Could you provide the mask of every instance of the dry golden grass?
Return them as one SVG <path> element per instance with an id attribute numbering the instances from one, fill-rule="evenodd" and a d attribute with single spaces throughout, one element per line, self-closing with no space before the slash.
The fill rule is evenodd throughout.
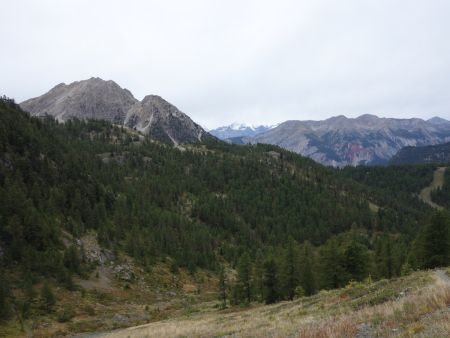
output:
<path id="1" fill-rule="evenodd" d="M 200 313 L 109 333 L 100 336 L 110 338 L 127 337 L 131 338 L 152 337 L 218 337 L 222 336 L 243 337 L 288 337 L 311 338 L 334 337 L 354 337 L 358 335 L 363 337 L 380 336 L 384 337 L 397 336 L 416 336 L 445 337 L 449 335 L 450 297 L 450 285 L 435 277 L 433 272 L 420 272 L 404 278 L 367 284 L 355 283 L 344 289 L 322 292 L 317 295 L 290 302 L 285 302 L 268 306 L 255 306 L 251 308 L 220 311 L 216 310 L 206 310 Z"/>
<path id="2" fill-rule="evenodd" d="M 357 311 L 339 316 L 332 316 L 321 318 L 311 323 L 306 327 L 299 330 L 299 337 L 353 337 L 359 331 L 363 329 L 362 325 L 370 325 L 369 336 L 380 336 L 384 337 L 393 336 L 400 334 L 413 335 L 425 330 L 424 319 L 433 318 L 442 322 L 428 323 L 428 325 L 434 325 L 436 330 L 440 324 L 444 324 L 439 331 L 441 333 L 436 337 L 446 337 L 450 335 L 449 324 L 446 320 L 450 314 L 450 285 L 437 280 L 436 283 L 419 290 L 407 296 L 377 305 L 365 307 Z M 444 312 L 438 313 L 439 309 Z"/>
<path id="3" fill-rule="evenodd" d="M 450 284 L 433 271 L 413 273 L 409 276 L 390 280 L 362 283 L 351 283 L 345 288 L 339 290 L 323 291 L 313 296 L 267 306 L 263 305 L 253 305 L 249 308 L 232 308 L 218 311 L 218 302 L 206 300 L 190 302 L 175 297 L 158 301 L 154 295 L 145 295 L 136 286 L 131 290 L 116 289 L 112 295 L 104 294 L 89 294 L 81 298 L 75 294 L 60 294 L 62 304 L 72 303 L 76 309 L 76 317 L 67 323 L 55 323 L 34 332 L 35 337 L 57 337 L 71 335 L 81 331 L 90 332 L 102 330 L 110 330 L 126 323 L 115 322 L 114 316 L 147 314 L 152 323 L 102 334 L 98 337 L 127 337 L 131 338 L 154 337 L 285 337 L 311 338 L 332 337 L 397 337 L 445 337 L 450 336 Z M 162 282 L 169 284 L 173 282 L 168 276 L 168 267 L 161 265 L 153 270 L 159 274 L 158 284 Z M 185 285 L 196 284 L 183 270 L 180 274 L 180 289 Z M 88 315 L 82 308 L 87 304 L 92 304 L 96 314 Z M 202 278 L 204 287 L 211 282 L 205 274 Z M 23 331 L 21 336 L 28 336 Z M 138 325 L 131 322 L 127 325 Z M 16 333 L 11 336 L 20 336 Z"/>

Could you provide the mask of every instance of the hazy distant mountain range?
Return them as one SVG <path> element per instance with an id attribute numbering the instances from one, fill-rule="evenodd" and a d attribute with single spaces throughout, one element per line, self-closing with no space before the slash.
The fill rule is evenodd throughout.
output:
<path id="1" fill-rule="evenodd" d="M 36 98 L 30 99 L 20 104 L 22 108 L 34 116 L 40 116 L 51 115 L 61 122 L 71 118 L 104 120 L 133 128 L 155 139 L 175 143 L 189 143 L 201 141 L 210 136 L 202 128 L 174 106 L 157 95 L 148 95 L 141 101 L 134 98 L 131 92 L 122 88 L 113 81 L 105 81 L 99 78 L 92 78 L 87 80 L 74 82 L 68 85 L 63 83 L 58 85 L 45 94 Z"/>
<path id="2" fill-rule="evenodd" d="M 436 117 L 426 121 L 418 118 L 406 119 L 382 118 L 372 115 L 363 115 L 357 118 L 348 118 L 344 116 L 333 117 L 322 121 L 287 121 L 272 129 L 245 140 L 249 143 L 263 143 L 274 144 L 311 158 L 323 164 L 332 166 L 385 164 L 402 148 L 406 146 L 418 146 L 439 144 L 450 141 L 450 122 L 446 120 Z"/>
<path id="3" fill-rule="evenodd" d="M 227 126 L 223 126 L 215 129 L 209 130 L 210 134 L 222 140 L 233 139 L 233 138 L 252 137 L 267 131 L 276 127 L 278 125 L 249 125 L 242 123 L 234 123 Z"/>

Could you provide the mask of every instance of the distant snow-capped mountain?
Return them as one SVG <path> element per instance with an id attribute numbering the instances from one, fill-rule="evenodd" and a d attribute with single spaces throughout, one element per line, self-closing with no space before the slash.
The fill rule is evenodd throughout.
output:
<path id="1" fill-rule="evenodd" d="M 243 137 L 252 137 L 272 129 L 278 125 L 248 125 L 244 123 L 233 123 L 227 126 L 223 126 L 209 131 L 210 134 L 220 139 L 224 140 L 232 138 Z"/>

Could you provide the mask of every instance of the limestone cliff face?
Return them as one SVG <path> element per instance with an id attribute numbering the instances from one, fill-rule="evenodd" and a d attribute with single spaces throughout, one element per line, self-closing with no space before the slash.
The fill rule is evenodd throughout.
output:
<path id="1" fill-rule="evenodd" d="M 338 166 L 368 164 L 385 164 L 402 148 L 406 146 L 418 146 L 443 143 L 450 141 L 450 124 L 438 124 L 418 119 L 403 119 L 379 118 L 373 115 L 363 115 L 357 118 L 347 118 L 343 116 L 338 116 L 322 121 L 288 121 L 271 130 L 256 136 L 248 141 L 255 143 L 263 143 L 274 144 L 311 158 L 325 165 Z"/>
<path id="2" fill-rule="evenodd" d="M 50 115 L 63 122 L 72 118 L 105 120 L 113 123 L 122 124 L 140 131 L 152 138 L 159 140 L 171 142 L 175 144 L 197 142 L 211 136 L 177 108 L 160 97 L 155 95 L 148 95 L 141 102 L 133 97 L 130 91 L 122 88 L 113 81 L 105 81 L 99 78 L 92 78 L 87 80 L 74 82 L 68 85 L 64 84 L 59 84 L 44 95 L 24 101 L 19 105 L 33 116 L 41 116 Z"/>
<path id="3" fill-rule="evenodd" d="M 185 114 L 180 111 L 173 105 L 156 95 L 148 95 L 142 101 L 135 104 L 128 112 L 124 122 L 126 126 L 132 127 L 156 139 L 166 138 L 174 143 L 189 143 L 201 141 L 206 133 L 200 126 L 195 123 Z"/>

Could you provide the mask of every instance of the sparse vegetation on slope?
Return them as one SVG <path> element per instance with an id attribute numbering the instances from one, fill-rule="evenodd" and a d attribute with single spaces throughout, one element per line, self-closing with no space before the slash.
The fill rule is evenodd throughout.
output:
<path id="1" fill-rule="evenodd" d="M 141 337 L 219 337 L 223 336 L 260 337 L 274 336 L 279 337 L 371 337 L 375 336 L 390 337 L 410 336 L 427 337 L 446 337 L 450 331 L 449 319 L 450 315 L 450 285 L 433 271 L 428 272 L 418 272 L 405 277 L 375 282 L 369 280 L 359 283 L 350 283 L 343 289 L 323 291 L 316 295 L 308 297 L 303 297 L 291 302 L 284 302 L 267 306 L 255 306 L 248 309 L 219 311 L 205 308 L 198 313 L 187 316 L 179 317 L 134 328 L 99 335 L 98 338 Z"/>
<path id="2" fill-rule="evenodd" d="M 446 167 L 440 167 L 435 170 L 433 177 L 433 180 L 430 185 L 422 189 L 419 195 L 422 201 L 423 201 L 431 206 L 436 209 L 441 210 L 444 208 L 432 201 L 432 194 L 437 190 L 441 190 L 444 184 L 444 177 L 446 169 Z"/>

